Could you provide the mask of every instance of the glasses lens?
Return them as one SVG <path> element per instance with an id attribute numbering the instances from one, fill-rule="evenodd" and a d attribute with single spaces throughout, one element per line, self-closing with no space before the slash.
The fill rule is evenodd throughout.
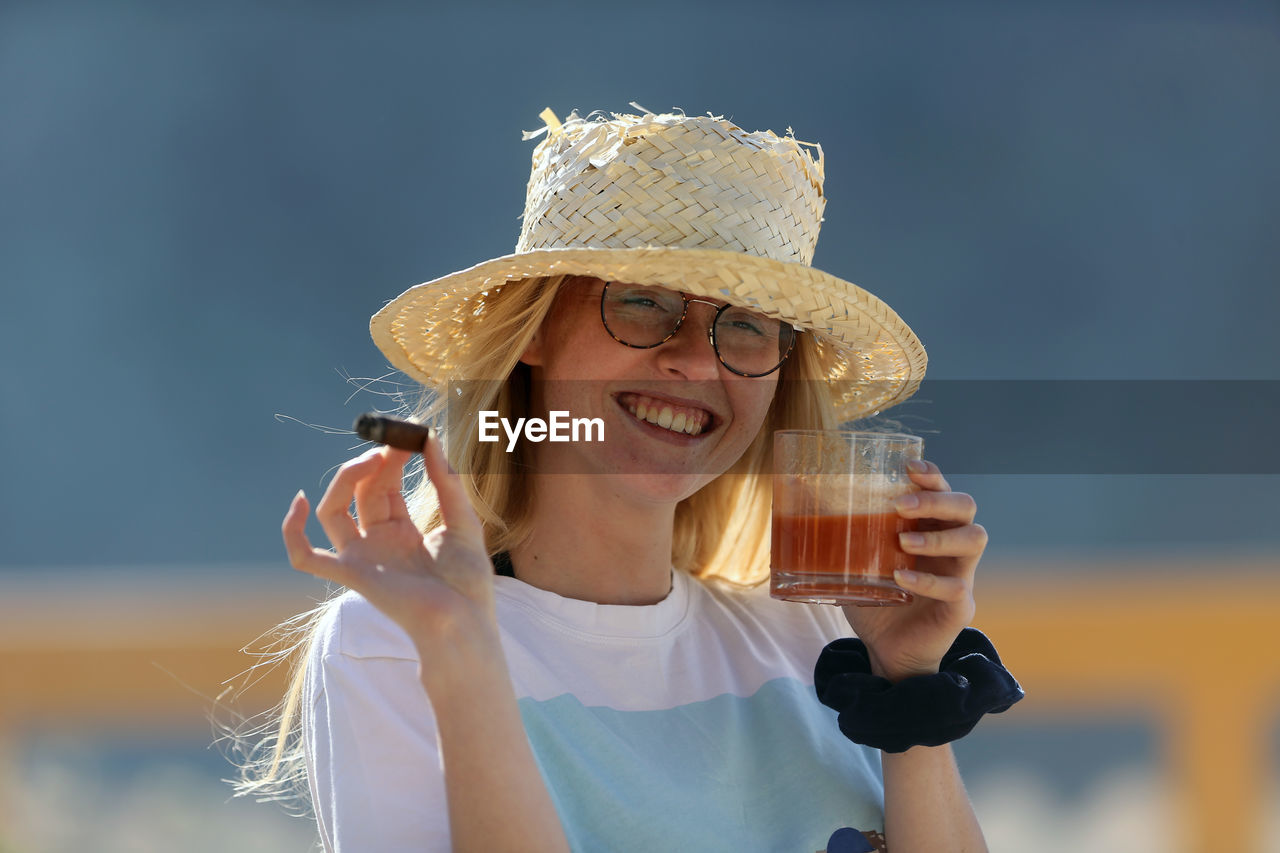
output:
<path id="1" fill-rule="evenodd" d="M 743 374 L 756 375 L 769 373 L 781 364 L 792 346 L 795 331 L 790 324 L 734 306 L 726 309 L 718 316 L 714 330 L 715 341 L 721 357 L 730 369 Z"/>
<path id="2" fill-rule="evenodd" d="M 661 287 L 634 285 L 611 282 L 605 288 L 602 299 L 602 314 L 606 327 L 614 337 L 633 347 L 651 347 L 663 342 L 675 331 L 683 314 L 685 304 L 680 294 Z"/>
<path id="3" fill-rule="evenodd" d="M 602 314 L 605 325 L 614 338 L 633 347 L 654 347 L 666 340 L 676 331 L 684 313 L 685 303 L 680 293 L 661 287 L 609 282 L 602 293 Z M 791 325 L 736 306 L 731 306 L 718 313 L 714 330 L 714 339 L 719 357 L 730 370 L 744 375 L 755 376 L 768 374 L 778 367 L 787 356 L 794 341 L 795 331 Z"/>

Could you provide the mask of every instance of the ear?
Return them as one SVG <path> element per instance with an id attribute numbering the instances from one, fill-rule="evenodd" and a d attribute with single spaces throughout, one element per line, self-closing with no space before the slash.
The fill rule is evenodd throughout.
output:
<path id="1" fill-rule="evenodd" d="M 541 366 L 543 357 L 542 348 L 542 331 L 540 328 L 535 334 L 519 359 L 520 362 L 530 366 Z"/>

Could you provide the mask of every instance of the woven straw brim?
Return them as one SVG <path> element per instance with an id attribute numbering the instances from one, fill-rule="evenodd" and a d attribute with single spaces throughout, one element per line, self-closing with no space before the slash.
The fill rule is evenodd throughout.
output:
<path id="1" fill-rule="evenodd" d="M 924 377 L 928 357 L 918 338 L 888 305 L 860 287 L 803 264 L 789 263 L 732 251 L 682 248 L 653 247 L 622 249 L 576 248 L 543 249 L 504 256 L 414 287 L 397 297 L 371 319 L 371 336 L 393 366 L 435 391 L 443 390 L 450 381 L 481 378 L 463 375 L 462 366 L 467 363 L 468 323 L 482 321 L 484 295 L 509 282 L 528 278 L 571 275 L 663 287 L 738 304 L 798 326 L 817 335 L 824 382 L 828 382 L 839 421 L 845 423 L 889 408 L 914 394 Z"/>

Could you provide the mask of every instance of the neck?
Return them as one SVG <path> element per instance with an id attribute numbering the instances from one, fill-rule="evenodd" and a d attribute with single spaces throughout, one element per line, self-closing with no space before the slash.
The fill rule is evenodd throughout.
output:
<path id="1" fill-rule="evenodd" d="M 534 508 L 532 536 L 510 552 L 515 574 L 520 580 L 565 597 L 605 604 L 642 605 L 658 603 L 670 593 L 671 553 L 675 503 L 639 503 L 622 496 L 610 478 L 590 475 L 550 475 L 536 478 L 532 504 Z"/>

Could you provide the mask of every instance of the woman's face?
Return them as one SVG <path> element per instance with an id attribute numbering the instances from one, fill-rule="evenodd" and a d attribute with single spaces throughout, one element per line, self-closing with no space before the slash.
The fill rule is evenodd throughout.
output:
<path id="1" fill-rule="evenodd" d="M 567 411 L 570 418 L 600 418 L 604 426 L 604 442 L 540 443 L 535 449 L 541 470 L 584 472 L 608 476 L 633 475 L 617 482 L 630 494 L 643 500 L 672 502 L 687 497 L 735 464 L 760 430 L 777 386 L 778 372 L 750 379 L 731 372 L 719 361 L 706 333 L 716 309 L 702 302 L 691 303 L 684 322 L 673 338 L 652 349 L 631 348 L 613 339 L 601 320 L 600 304 L 604 283 L 596 279 L 574 278 L 565 281 L 535 339 L 521 360 L 533 367 L 534 412 Z"/>

